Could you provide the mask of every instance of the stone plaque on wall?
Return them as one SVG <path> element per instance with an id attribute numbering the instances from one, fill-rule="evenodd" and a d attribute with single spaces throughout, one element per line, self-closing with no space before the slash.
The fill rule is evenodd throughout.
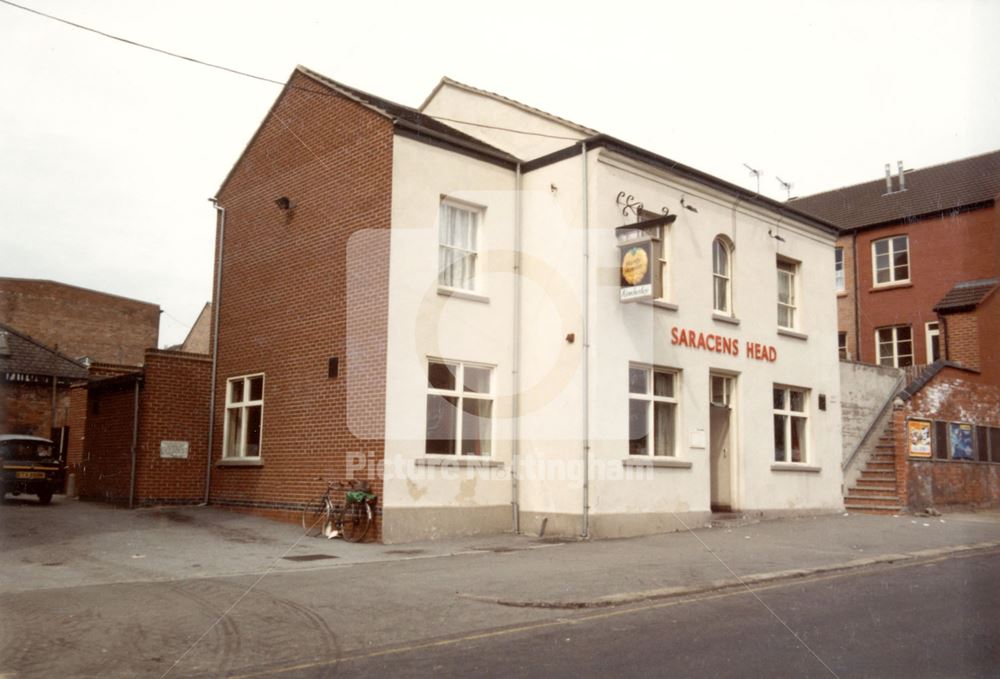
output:
<path id="1" fill-rule="evenodd" d="M 185 441 L 164 441 L 160 442 L 160 458 L 177 458 L 186 459 L 188 456 L 189 446 L 189 442 Z"/>

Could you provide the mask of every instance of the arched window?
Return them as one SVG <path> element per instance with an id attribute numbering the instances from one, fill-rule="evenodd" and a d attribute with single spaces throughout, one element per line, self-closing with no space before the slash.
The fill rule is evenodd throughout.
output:
<path id="1" fill-rule="evenodd" d="M 715 312 L 732 315 L 731 267 L 731 247 L 724 237 L 717 237 L 713 243 L 713 308 Z"/>

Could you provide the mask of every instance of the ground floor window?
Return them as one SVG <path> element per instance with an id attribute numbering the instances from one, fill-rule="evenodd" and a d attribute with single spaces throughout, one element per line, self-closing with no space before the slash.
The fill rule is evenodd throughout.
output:
<path id="1" fill-rule="evenodd" d="M 643 366 L 630 366 L 628 374 L 629 386 L 629 455 L 675 456 L 676 452 L 677 430 L 677 372 L 672 370 Z"/>
<path id="2" fill-rule="evenodd" d="M 912 366 L 914 357 L 912 331 L 910 326 L 895 326 L 876 329 L 876 345 L 878 356 L 878 363 L 885 366 L 898 367 Z"/>
<path id="3" fill-rule="evenodd" d="M 492 368 L 488 366 L 447 360 L 431 359 L 428 364 L 426 411 L 426 454 L 487 456 L 491 454 L 493 402 Z"/>
<path id="4" fill-rule="evenodd" d="M 226 417 L 224 425 L 224 457 L 238 457 L 259 458 L 261 454 L 261 445 L 264 375 L 252 375 L 232 378 L 227 381 L 226 404 Z"/>
<path id="5" fill-rule="evenodd" d="M 773 387 L 774 448 L 775 462 L 806 462 L 807 456 L 808 391 L 804 389 L 780 386 Z"/>

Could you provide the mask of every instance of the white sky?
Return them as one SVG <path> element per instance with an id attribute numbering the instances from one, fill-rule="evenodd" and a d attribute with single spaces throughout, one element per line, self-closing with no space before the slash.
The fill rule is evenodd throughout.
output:
<path id="1" fill-rule="evenodd" d="M 18 0 L 20 4 L 160 48 L 283 81 L 298 62 L 330 77 L 398 102 L 417 107 L 442 75 L 496 92 L 634 143 L 747 188 L 756 186 L 743 164 L 762 169 L 761 193 L 783 200 L 776 176 L 794 183 L 793 196 L 879 178 L 887 161 L 917 168 L 1000 148 L 1000 2 L 985 0 L 822 1 L 545 3 L 506 0 L 485 5 L 469 2 L 378 3 L 303 1 Z M 180 342 L 210 295 L 215 215 L 208 202 L 281 88 L 142 50 L 0 4 L 0 275 L 61 281 L 161 304 L 161 346 Z"/>

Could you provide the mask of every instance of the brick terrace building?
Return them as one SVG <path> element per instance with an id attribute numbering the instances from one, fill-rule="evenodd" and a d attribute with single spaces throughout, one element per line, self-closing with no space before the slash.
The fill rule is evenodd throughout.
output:
<path id="1" fill-rule="evenodd" d="M 158 305 L 53 281 L 15 278 L 0 278 L 0 321 L 14 327 L 67 356 L 91 361 L 137 365 L 142 363 L 144 350 L 157 347 L 160 310 Z"/>
<path id="2" fill-rule="evenodd" d="M 891 176 L 887 164 L 886 178 L 795 199 L 788 204 L 837 225 L 842 230 L 838 243 L 838 327 L 842 354 L 851 360 L 895 366 L 926 365 L 948 356 L 940 349 L 949 343 L 934 307 L 957 283 L 1000 276 L 1000 213 L 995 202 L 1000 192 L 1000 150 L 989 153 Z"/>

